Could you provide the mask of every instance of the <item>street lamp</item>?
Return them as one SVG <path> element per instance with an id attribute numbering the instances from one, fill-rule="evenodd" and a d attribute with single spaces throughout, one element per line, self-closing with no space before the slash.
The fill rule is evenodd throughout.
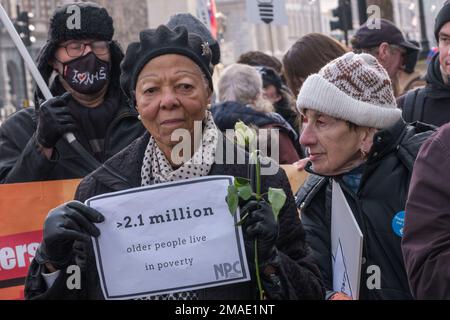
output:
<path id="1" fill-rule="evenodd" d="M 37 39 L 31 34 L 35 29 L 34 25 L 30 24 L 30 20 L 34 17 L 33 13 L 26 11 L 21 11 L 19 5 L 17 5 L 17 17 L 14 22 L 14 25 L 18 33 L 24 44 L 27 48 L 31 46 Z M 24 92 L 24 99 L 23 106 L 29 106 L 28 87 L 26 75 L 25 64 L 22 59 L 22 73 Z"/>
<path id="2" fill-rule="evenodd" d="M 427 38 L 426 26 L 425 17 L 425 13 L 424 9 L 423 0 L 418 0 L 419 7 L 419 11 L 421 30 L 421 44 L 422 50 L 419 55 L 419 59 L 426 59 L 429 51 L 430 50 L 429 46 L 429 42 Z"/>

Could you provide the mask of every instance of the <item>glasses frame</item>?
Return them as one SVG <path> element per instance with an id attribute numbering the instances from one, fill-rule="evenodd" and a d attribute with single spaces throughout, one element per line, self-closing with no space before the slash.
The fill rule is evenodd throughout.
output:
<path id="1" fill-rule="evenodd" d="M 94 54 L 99 55 L 103 55 L 109 53 L 111 41 L 99 40 L 92 40 L 94 41 L 82 42 L 72 41 L 62 45 L 57 46 L 65 49 L 67 55 L 72 58 L 77 58 L 83 56 L 87 46 L 88 44 Z M 69 45 L 73 43 L 79 43 L 82 45 L 82 49 L 81 54 L 77 55 L 71 55 L 67 47 Z M 92 44 L 98 42 L 102 42 L 106 43 L 107 47 L 106 45 L 107 50 L 103 53 L 99 53 L 94 50 L 94 46 Z"/>

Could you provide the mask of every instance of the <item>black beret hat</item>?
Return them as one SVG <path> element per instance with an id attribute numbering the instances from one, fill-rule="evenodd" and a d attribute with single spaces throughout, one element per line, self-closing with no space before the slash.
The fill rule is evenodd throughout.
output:
<path id="1" fill-rule="evenodd" d="M 79 2 L 77 3 L 69 3 L 56 9 L 50 21 L 48 41 L 55 43 L 63 42 L 68 40 L 79 39 L 91 39 L 111 41 L 114 33 L 113 21 L 106 9 L 95 3 L 89 2 Z M 80 24 L 79 28 L 73 26 L 77 22 L 76 17 L 76 12 L 80 13 L 79 20 Z M 79 8 L 79 11 L 75 7 L 75 6 Z"/>
<path id="2" fill-rule="evenodd" d="M 442 27 L 445 23 L 450 21 L 450 1 L 448 0 L 444 3 L 444 5 L 443 6 L 438 13 L 435 20 L 434 32 L 435 36 L 437 42 L 439 42 L 439 32 Z"/>
<path id="3" fill-rule="evenodd" d="M 220 62 L 220 55 L 221 55 L 219 43 L 214 39 L 211 33 L 205 25 L 205 24 L 191 14 L 189 13 L 180 13 L 175 15 L 170 18 L 166 25 L 170 28 L 173 29 L 178 26 L 185 26 L 189 33 L 196 33 L 206 41 L 207 41 L 210 48 L 212 52 L 212 60 L 211 62 L 214 66 Z"/>
<path id="4" fill-rule="evenodd" d="M 134 102 L 134 92 L 136 85 L 137 79 L 141 71 L 150 60 L 156 57 L 167 54 L 179 54 L 187 57 L 200 67 L 208 81 L 210 89 L 213 92 L 211 55 L 211 51 L 206 41 L 196 34 L 188 32 L 186 28 L 181 26 L 177 27 L 173 30 L 164 25 L 160 25 L 157 29 L 149 29 L 140 31 L 139 42 L 131 43 L 128 47 L 124 58 L 121 64 L 121 71 L 120 82 L 122 89 L 130 102 Z"/>

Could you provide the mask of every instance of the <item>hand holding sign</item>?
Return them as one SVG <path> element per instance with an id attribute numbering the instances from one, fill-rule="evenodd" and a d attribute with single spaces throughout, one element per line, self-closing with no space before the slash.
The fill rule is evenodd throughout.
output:
<path id="1" fill-rule="evenodd" d="M 93 224 L 104 221 L 104 216 L 94 209 L 90 208 L 83 204 L 77 201 L 71 201 L 56 208 L 51 211 L 45 221 L 44 225 L 43 240 L 37 253 L 44 262 L 48 262 L 58 269 L 62 269 L 68 265 L 73 252 L 73 246 L 75 241 L 90 242 L 90 236 L 97 237 L 100 235 L 100 230 Z"/>

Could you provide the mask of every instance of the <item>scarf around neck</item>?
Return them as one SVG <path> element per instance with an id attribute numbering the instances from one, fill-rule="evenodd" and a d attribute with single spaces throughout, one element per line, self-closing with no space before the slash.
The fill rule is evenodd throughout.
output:
<path id="1" fill-rule="evenodd" d="M 141 185 L 144 186 L 159 183 L 194 178 L 208 175 L 214 162 L 216 149 L 219 135 L 218 130 L 215 124 L 211 113 L 208 111 L 203 123 L 201 143 L 198 149 L 190 159 L 185 162 L 179 167 L 174 170 L 164 154 L 158 146 L 155 139 L 151 136 L 145 152 L 141 172 Z"/>

